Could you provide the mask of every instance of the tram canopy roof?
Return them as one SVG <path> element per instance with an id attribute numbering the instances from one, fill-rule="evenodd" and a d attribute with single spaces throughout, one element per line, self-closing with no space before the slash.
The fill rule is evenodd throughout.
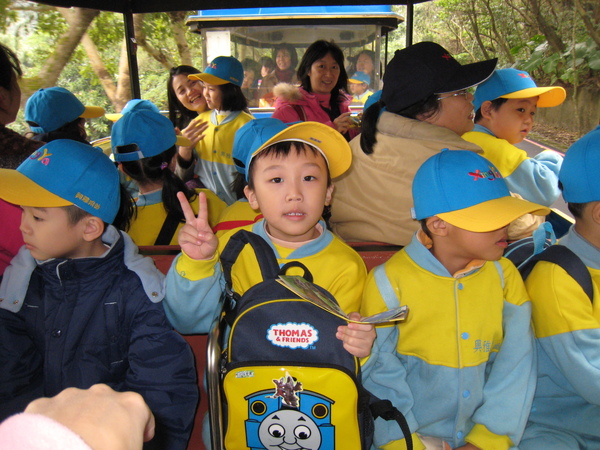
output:
<path id="1" fill-rule="evenodd" d="M 225 0 L 221 2 L 208 2 L 204 0 L 86 0 L 34 0 L 39 3 L 63 7 L 78 7 L 124 13 L 142 13 L 176 11 L 208 10 L 213 9 L 248 8 L 281 7 L 281 0 Z M 425 2 L 430 0 L 395 0 L 391 1 L 373 0 L 286 0 L 286 7 L 305 6 L 334 6 L 342 4 L 347 5 L 378 5 L 385 4 L 398 5 L 415 4 Z"/>

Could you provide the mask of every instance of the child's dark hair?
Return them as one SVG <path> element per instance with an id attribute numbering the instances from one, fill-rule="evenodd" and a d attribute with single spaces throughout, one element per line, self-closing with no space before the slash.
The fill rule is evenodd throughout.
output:
<path id="1" fill-rule="evenodd" d="M 377 123 L 382 110 L 386 105 L 381 99 L 373 104 L 363 113 L 361 129 L 360 142 L 361 148 L 365 154 L 372 154 L 377 141 L 376 137 L 377 127 Z M 411 119 L 418 120 L 422 120 L 430 118 L 439 112 L 441 106 L 436 94 L 432 94 L 416 103 L 400 111 L 389 111 L 395 114 Z"/>
<path id="2" fill-rule="evenodd" d="M 222 85 L 218 85 L 218 88 L 220 88 L 222 94 L 221 101 L 221 110 L 226 111 L 242 111 L 249 112 L 247 100 L 240 86 L 231 83 L 227 83 Z"/>
<path id="3" fill-rule="evenodd" d="M 234 180 L 230 183 L 229 187 L 231 192 L 235 194 L 237 200 L 245 198 L 244 188 L 247 184 L 245 177 L 242 173 L 236 171 L 234 178 Z"/>
<path id="4" fill-rule="evenodd" d="M 590 204 L 588 202 L 584 203 L 575 203 L 567 202 L 567 205 L 568 209 L 574 217 L 574 218 L 578 219 L 582 219 L 585 208 Z M 561 192 L 563 191 L 563 185 L 561 181 L 559 179 L 558 186 Z"/>
<path id="5" fill-rule="evenodd" d="M 184 107 L 177 97 L 177 96 L 173 88 L 173 80 L 176 75 L 186 75 L 200 73 L 200 70 L 188 65 L 181 65 L 176 67 L 171 68 L 169 72 L 169 77 L 167 83 L 167 98 L 168 102 L 169 118 L 175 127 L 183 129 L 198 115 L 196 111 L 191 111 Z"/>
<path id="6" fill-rule="evenodd" d="M 432 235 L 427 225 L 427 219 L 422 219 L 418 221 L 420 222 L 421 229 L 430 239 L 432 239 Z"/>
<path id="7" fill-rule="evenodd" d="M 124 231 L 128 230 L 132 220 L 136 213 L 136 206 L 131 196 L 125 187 L 121 184 L 119 184 L 120 194 L 120 200 L 119 209 L 112 224 L 118 229 Z M 84 218 L 93 215 L 74 205 L 70 205 L 68 206 L 62 207 L 66 212 L 69 224 L 71 225 L 75 225 Z M 105 222 L 105 229 L 107 224 Z"/>
<path id="8" fill-rule="evenodd" d="M 272 58 L 267 56 L 264 56 L 260 58 L 260 62 L 261 68 L 265 67 L 270 71 L 274 70 L 275 66 L 275 62 Z"/>
<path id="9" fill-rule="evenodd" d="M 13 77 L 19 80 L 22 76 L 22 71 L 19 60 L 15 53 L 7 47 L 0 43 L 0 86 L 7 90 L 11 90 L 11 84 L 13 81 Z"/>
<path id="10" fill-rule="evenodd" d="M 178 177 L 170 170 L 169 166 L 177 152 L 176 145 L 157 155 L 150 157 L 134 161 L 125 161 L 121 162 L 122 170 L 135 181 L 141 184 L 152 182 L 157 183 L 162 183 L 162 203 L 167 213 L 173 213 L 179 222 L 185 222 L 184 214 L 177 198 L 177 192 L 182 191 L 190 202 L 195 198 L 196 192 L 186 186 L 182 179 Z M 119 153 L 126 153 L 137 151 L 137 145 L 136 144 L 119 147 Z"/>
<path id="11" fill-rule="evenodd" d="M 497 98 L 491 101 L 491 109 L 495 111 L 503 104 L 509 99 L 506 98 Z M 474 121 L 476 123 L 480 121 L 482 119 L 481 108 L 480 108 L 476 111 Z"/>
<path id="12" fill-rule="evenodd" d="M 262 158 L 270 155 L 274 155 L 278 157 L 285 157 L 289 155 L 293 149 L 297 154 L 306 153 L 310 151 L 315 155 L 319 155 L 324 158 L 322 154 L 319 150 L 312 146 L 303 142 L 295 141 L 283 141 L 272 145 L 266 148 L 253 158 L 248 169 L 248 185 L 250 189 L 254 190 L 253 177 L 253 168 L 256 161 Z M 327 186 L 331 186 L 332 182 L 329 170 L 327 170 Z"/>
<path id="13" fill-rule="evenodd" d="M 74 120 L 64 125 L 56 130 L 51 131 L 47 133 L 36 134 L 31 138 L 33 139 L 48 143 L 54 140 L 61 139 L 68 139 L 77 141 L 86 144 L 90 144 L 87 140 L 87 134 L 83 134 L 85 123 L 85 119 L 80 117 L 79 117 Z M 32 122 L 27 122 L 32 126 L 37 126 Z"/>

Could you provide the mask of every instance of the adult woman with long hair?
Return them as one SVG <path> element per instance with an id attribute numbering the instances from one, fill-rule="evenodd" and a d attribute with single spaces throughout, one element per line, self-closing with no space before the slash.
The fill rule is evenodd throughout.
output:
<path id="1" fill-rule="evenodd" d="M 346 92 L 348 81 L 348 77 L 344 67 L 344 56 L 342 50 L 334 43 L 319 39 L 308 47 L 300 63 L 297 73 L 301 86 L 297 87 L 290 84 L 284 83 L 277 85 L 274 91 L 276 97 L 275 110 L 272 117 L 279 119 L 286 123 L 302 121 L 316 121 L 330 126 L 344 135 L 348 140 L 359 132 L 355 129 L 351 129 L 353 123 L 350 117 L 349 105 L 352 99 Z"/>
<path id="2" fill-rule="evenodd" d="M 497 59 L 462 65 L 451 56 L 447 50 L 434 42 L 422 42 L 397 52 L 386 68 L 381 99 L 369 107 L 363 115 L 361 136 L 352 141 L 353 160 L 351 169 L 337 180 L 330 223 L 334 231 L 346 240 L 361 241 L 376 241 L 399 245 L 408 244 L 420 224 L 411 217 L 412 198 L 411 193 L 412 181 L 417 170 L 426 159 L 446 148 L 481 152 L 481 148 L 462 139 L 461 135 L 473 128 L 473 96 L 468 89 L 486 80 L 493 72 Z"/>

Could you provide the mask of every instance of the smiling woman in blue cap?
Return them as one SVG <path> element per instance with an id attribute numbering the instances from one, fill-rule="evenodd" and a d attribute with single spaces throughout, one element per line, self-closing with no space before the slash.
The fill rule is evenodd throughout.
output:
<path id="1" fill-rule="evenodd" d="M 350 142 L 353 153 L 352 168 L 336 182 L 336 192 L 332 207 L 331 225 L 336 233 L 346 240 L 357 241 L 376 241 L 406 246 L 419 226 L 411 217 L 410 210 L 412 206 L 411 184 L 418 167 L 428 158 L 445 148 L 481 152 L 481 148 L 462 139 L 461 135 L 473 128 L 473 96 L 468 89 L 482 83 L 493 73 L 497 59 L 462 65 L 452 57 L 446 49 L 433 42 L 422 42 L 396 52 L 386 68 L 381 98 L 364 112 L 362 123 L 362 134 Z"/>

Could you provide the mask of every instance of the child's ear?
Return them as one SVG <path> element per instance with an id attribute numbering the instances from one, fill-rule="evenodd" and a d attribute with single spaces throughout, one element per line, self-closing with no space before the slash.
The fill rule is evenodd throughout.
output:
<path id="1" fill-rule="evenodd" d="M 249 188 L 247 184 L 244 188 L 244 193 L 252 209 L 256 210 L 260 210 L 256 196 L 253 190 Z"/>
<path id="2" fill-rule="evenodd" d="M 448 224 L 437 216 L 433 216 L 426 219 L 426 225 L 431 234 L 436 236 L 440 236 L 442 237 L 448 235 Z"/>
<path id="3" fill-rule="evenodd" d="M 331 204 L 334 188 L 333 182 L 330 186 L 328 186 L 326 193 L 325 202 L 325 206 L 329 206 Z"/>
<path id="4" fill-rule="evenodd" d="M 101 237 L 104 231 L 104 222 L 100 218 L 93 216 L 87 216 L 82 219 L 85 223 L 83 229 L 83 239 L 89 242 L 91 242 Z"/>
<path id="5" fill-rule="evenodd" d="M 481 106 L 480 108 L 481 116 L 486 119 L 491 119 L 491 115 L 493 110 L 491 101 L 484 101 Z"/>
<path id="6" fill-rule="evenodd" d="M 592 205 L 588 206 L 591 208 L 591 217 L 594 222 L 598 225 L 600 225 L 600 201 L 595 201 Z"/>

